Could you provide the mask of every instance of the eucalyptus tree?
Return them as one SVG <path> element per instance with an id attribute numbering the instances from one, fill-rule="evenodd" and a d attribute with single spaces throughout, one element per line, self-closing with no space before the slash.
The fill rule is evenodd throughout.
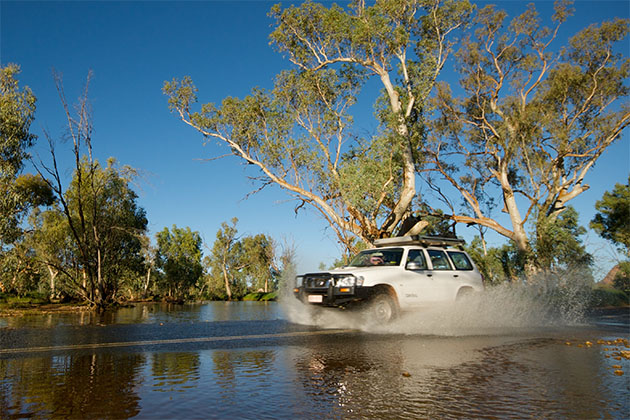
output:
<path id="1" fill-rule="evenodd" d="M 55 74 L 55 80 L 67 121 L 67 134 L 71 144 L 74 167 L 72 179 L 67 187 L 59 169 L 54 141 L 47 132 L 52 162 L 48 165 L 41 162 L 35 166 L 40 176 L 54 193 L 58 204 L 51 210 L 59 213 L 67 227 L 71 245 L 72 259 L 59 268 L 69 280 L 70 288 L 75 294 L 87 300 L 90 304 L 102 308 L 114 300 L 122 282 L 140 274 L 144 271 L 141 238 L 146 232 L 147 221 L 144 209 L 137 205 L 137 195 L 130 186 L 138 171 L 128 166 L 118 166 L 115 159 L 110 158 L 104 168 L 94 157 L 92 151 L 92 136 L 93 130 L 91 108 L 88 99 L 88 89 L 91 73 L 78 103 L 73 112 L 65 99 L 61 76 Z"/>
<path id="2" fill-rule="evenodd" d="M 608 191 L 603 194 L 602 199 L 597 201 L 595 205 L 597 212 L 590 223 L 590 227 L 596 231 L 601 237 L 613 243 L 630 258 L 630 177 L 625 185 L 620 183 L 616 183 L 612 191 Z"/>
<path id="3" fill-rule="evenodd" d="M 25 162 L 29 157 L 27 149 L 33 145 L 36 137 L 30 130 L 30 126 L 35 117 L 36 103 L 36 97 L 28 87 L 20 88 L 17 76 L 20 72 L 20 67 L 14 63 L 0 68 L 0 245 L 9 244 L 16 240 L 20 235 L 19 225 L 24 212 L 24 198 L 16 188 L 16 180 L 23 168 Z"/>
<path id="4" fill-rule="evenodd" d="M 533 246 L 536 267 L 545 273 L 554 274 L 558 277 L 570 277 L 565 274 L 579 274 L 583 279 L 592 282 L 591 266 L 594 260 L 593 256 L 587 252 L 581 237 L 587 232 L 585 228 L 579 225 L 577 211 L 571 206 L 567 206 L 566 210 L 555 219 L 546 219 L 538 225 Z"/>
<path id="5" fill-rule="evenodd" d="M 623 291 L 630 296 L 630 175 L 626 184 L 616 183 L 612 191 L 607 191 L 603 194 L 602 198 L 595 203 L 595 207 L 597 212 L 590 223 L 590 227 L 598 233 L 603 238 L 611 242 L 621 251 L 625 254 L 627 260 L 618 262 L 618 271 L 613 280 L 614 286 Z"/>
<path id="6" fill-rule="evenodd" d="M 272 239 L 264 234 L 259 234 L 252 236 L 247 236 L 241 239 L 242 249 L 243 270 L 247 284 L 255 291 L 262 291 L 266 293 L 275 289 L 277 279 L 279 272 L 275 262 L 275 247 Z"/>
<path id="7" fill-rule="evenodd" d="M 164 272 L 164 281 L 162 288 L 169 296 L 178 299 L 186 298 L 190 290 L 202 276 L 203 268 L 201 263 L 202 255 L 202 240 L 199 233 L 190 229 L 190 227 L 182 228 L 173 225 L 171 229 L 165 228 L 156 234 L 157 246 L 156 262 L 158 267 Z"/>
<path id="8" fill-rule="evenodd" d="M 616 49 L 628 34 L 628 20 L 620 19 L 591 25 L 575 34 L 562 49 L 556 46 L 560 26 L 572 13 L 569 2 L 556 2 L 551 27 L 544 27 L 534 5 L 508 23 L 506 13 L 489 4 L 478 11 L 474 19 L 475 31 L 462 41 L 457 58 L 461 89 L 457 96 L 445 82 L 439 85 L 435 99 L 437 110 L 430 135 L 423 150 L 428 165 L 466 204 L 469 212 L 455 212 L 451 217 L 454 221 L 485 226 L 512 240 L 521 254 L 531 251 L 531 241 L 526 232 L 526 222 L 538 227 L 554 222 L 567 207 L 567 203 L 587 190 L 586 176 L 605 150 L 617 139 L 630 122 L 630 109 L 627 98 L 630 63 L 626 51 Z M 497 197 L 510 221 L 507 226 L 485 212 L 484 198 Z"/>
<path id="9" fill-rule="evenodd" d="M 245 287 L 242 277 L 242 270 L 244 266 L 242 259 L 242 245 L 238 237 L 238 231 L 236 227 L 238 219 L 233 217 L 230 224 L 222 222 L 221 227 L 216 234 L 216 239 L 212 246 L 210 254 L 206 258 L 206 264 L 210 270 L 210 281 L 213 281 L 222 283 L 224 293 L 228 300 L 232 300 L 236 290 L 237 294 L 244 292 Z"/>
<path id="10" fill-rule="evenodd" d="M 243 296 L 248 290 L 268 292 L 276 290 L 278 281 L 286 259 L 280 256 L 280 262 L 276 257 L 276 247 L 273 239 L 264 234 L 248 235 L 239 235 L 237 227 L 238 219 L 233 217 L 230 224 L 223 222 L 217 232 L 215 240 L 209 254 L 204 261 L 209 270 L 208 285 L 215 298 L 223 296 L 230 300 Z"/>
<path id="11" fill-rule="evenodd" d="M 144 271 L 144 258 L 142 252 L 142 238 L 146 231 L 148 221 L 144 209 L 137 205 L 137 195 L 129 186 L 136 171 L 125 166 L 117 167 L 115 159 L 110 159 L 106 167 L 102 167 L 97 160 L 90 162 L 84 158 L 69 185 L 58 198 L 59 204 L 43 213 L 39 232 L 34 232 L 35 249 L 40 259 L 47 268 L 51 277 L 63 274 L 65 293 L 85 299 L 95 306 L 102 307 L 116 299 L 123 284 L 143 275 Z"/>
<path id="12" fill-rule="evenodd" d="M 33 212 L 29 218 L 29 225 L 33 228 L 25 235 L 24 242 L 34 253 L 38 262 L 44 267 L 48 275 L 48 289 L 50 298 L 56 298 L 65 290 L 64 286 L 59 287 L 59 280 L 62 279 L 70 283 L 65 291 L 70 295 L 74 294 L 69 275 L 64 277 L 64 273 L 72 273 L 76 271 L 71 269 L 75 264 L 75 249 L 67 222 L 63 214 L 57 206 L 48 210 Z"/>
<path id="13" fill-rule="evenodd" d="M 426 101 L 451 49 L 453 34 L 466 23 L 473 7 L 466 1 L 410 0 L 377 0 L 371 7 L 359 0 L 344 8 L 334 4 L 328 7 L 310 1 L 282 10 L 279 5 L 273 7 L 270 14 L 275 20 L 275 28 L 270 36 L 272 44 L 289 59 L 294 67 L 278 74 L 272 90 L 256 89 L 243 99 L 228 97 L 219 105 L 208 103 L 196 111 L 197 89 L 189 77 L 165 83 L 163 91 L 168 95 L 170 108 L 187 124 L 195 128 L 208 140 L 216 140 L 238 157 L 258 170 L 261 188 L 272 184 L 280 187 L 296 200 L 296 210 L 310 204 L 326 220 L 342 243 L 351 249 L 357 238 L 370 244 L 374 239 L 393 234 L 408 216 L 417 193 L 416 172 L 422 163 L 418 150 L 424 135 L 423 111 Z M 350 111 L 362 89 L 366 86 L 382 93 L 375 103 L 379 130 L 374 136 L 362 137 Z M 419 232 L 426 224 L 422 220 L 409 228 L 413 232 Z"/>

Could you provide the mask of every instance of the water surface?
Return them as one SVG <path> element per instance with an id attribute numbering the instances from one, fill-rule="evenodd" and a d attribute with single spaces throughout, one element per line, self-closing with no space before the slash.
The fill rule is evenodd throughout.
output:
<path id="1" fill-rule="evenodd" d="M 362 331 L 352 328 L 326 329 L 289 322 L 288 310 L 275 303 L 242 302 L 183 305 L 142 304 L 103 315 L 78 314 L 6 319 L 0 320 L 0 418 L 267 418 L 272 419 L 319 418 L 454 418 L 550 418 L 626 418 L 630 410 L 630 364 L 620 354 L 627 349 L 627 327 L 612 329 L 592 324 L 527 328 L 502 328 L 491 334 L 488 324 L 482 333 L 456 334 L 450 329 L 444 334 L 401 331 L 404 325 L 412 325 L 413 317 L 389 331 Z"/>

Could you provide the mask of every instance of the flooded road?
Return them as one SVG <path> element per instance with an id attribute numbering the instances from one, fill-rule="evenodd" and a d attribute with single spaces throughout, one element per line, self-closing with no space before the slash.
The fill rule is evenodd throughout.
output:
<path id="1" fill-rule="evenodd" d="M 629 335 L 627 311 L 593 314 L 587 321 L 568 325 L 534 325 L 505 323 L 493 329 L 491 323 L 473 330 L 459 312 L 451 321 L 441 314 L 428 323 L 429 316 L 407 318 L 387 329 L 360 330 L 354 322 L 341 316 L 326 325 L 300 325 L 287 309 L 275 303 L 239 303 L 170 306 L 149 303 L 100 315 L 90 313 L 7 318 L 0 318 L 0 418 L 243 418 L 247 419 L 394 418 L 406 419 L 515 418 L 584 419 L 599 418 L 626 419 L 630 410 L 630 360 L 626 359 Z M 447 326 L 466 326 L 467 334 Z M 434 327 L 440 324 L 444 334 Z"/>

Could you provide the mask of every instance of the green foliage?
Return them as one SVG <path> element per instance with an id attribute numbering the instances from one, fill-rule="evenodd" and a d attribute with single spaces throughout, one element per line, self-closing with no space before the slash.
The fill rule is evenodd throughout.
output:
<path id="1" fill-rule="evenodd" d="M 630 295 L 620 290 L 607 287 L 595 287 L 591 294 L 590 307 L 595 307 L 625 306 L 630 305 Z"/>
<path id="2" fill-rule="evenodd" d="M 23 209 L 26 209 L 26 206 L 34 207 L 45 206 L 51 206 L 55 201 L 54 193 L 47 182 L 40 175 L 24 174 L 17 177 L 15 181 L 15 191 L 21 199 Z"/>
<path id="3" fill-rule="evenodd" d="M 254 290 L 267 293 L 276 288 L 276 278 L 278 274 L 274 268 L 274 251 L 273 244 L 270 238 L 263 234 L 244 237 L 241 241 L 242 245 L 243 275 L 248 286 Z"/>
<path id="4" fill-rule="evenodd" d="M 530 276 L 545 277 L 547 282 L 549 278 L 568 279 L 579 277 L 580 281 L 589 284 L 593 282 L 591 267 L 593 260 L 593 256 L 587 252 L 580 238 L 587 231 L 579 225 L 577 212 L 569 206 L 566 211 L 557 219 L 553 221 L 546 219 L 541 223 L 533 236 L 532 247 L 528 255 L 519 251 L 515 244 L 511 243 L 498 247 L 490 247 L 484 251 L 482 241 L 476 236 L 467 248 L 468 252 L 488 284 L 497 284 L 507 281 L 513 281 Z M 535 273 L 527 273 L 526 264 L 530 261 L 535 264 Z"/>
<path id="5" fill-rule="evenodd" d="M 72 285 L 72 278 L 70 274 L 76 271 L 79 265 L 78 260 L 77 247 L 75 243 L 68 223 L 63 213 L 57 206 L 53 208 L 42 212 L 38 211 L 32 213 L 29 218 L 29 223 L 32 228 L 24 238 L 24 244 L 33 250 L 42 268 L 46 273 L 49 295 L 54 298 L 62 295 L 75 296 L 79 294 Z"/>
<path id="6" fill-rule="evenodd" d="M 197 89 L 189 77 L 165 83 L 163 91 L 169 98 L 169 106 L 180 118 L 200 131 L 206 139 L 215 139 L 229 147 L 232 153 L 257 169 L 262 186 L 274 184 L 284 189 L 297 200 L 296 211 L 306 204 L 313 206 L 329 223 L 341 242 L 352 252 L 355 238 L 370 243 L 376 238 L 391 235 L 411 209 L 415 193 L 415 171 L 423 165 L 418 149 L 425 136 L 423 109 L 428 96 L 451 48 L 447 37 L 466 24 L 473 7 L 466 1 L 379 1 L 367 7 L 364 2 L 354 2 L 347 9 L 334 4 L 329 7 L 309 1 L 283 10 L 279 5 L 273 7 L 269 16 L 275 19 L 275 28 L 270 36 L 272 44 L 292 62 L 295 68 L 279 73 L 271 90 L 253 89 L 251 94 L 243 99 L 228 97 L 219 105 L 206 104 L 196 111 Z M 382 95 L 376 104 L 378 132 L 373 135 L 359 135 L 349 108 L 357 102 L 361 89 L 368 85 L 371 77 L 381 83 Z"/>
<path id="7" fill-rule="evenodd" d="M 595 207 L 598 212 L 591 221 L 590 227 L 598 233 L 602 237 L 612 242 L 621 249 L 625 251 L 626 255 L 630 257 L 630 176 L 626 185 L 617 183 L 612 192 L 605 192 L 601 200 L 596 202 Z"/>
<path id="8" fill-rule="evenodd" d="M 29 157 L 25 149 L 31 146 L 37 137 L 29 132 L 30 126 L 34 119 L 36 98 L 27 86 L 20 90 L 18 81 L 16 77 L 20 72 L 20 67 L 14 64 L 10 64 L 5 67 L 0 68 L 0 116 L 0 128 L 2 143 L 0 172 L 3 177 L 7 175 L 14 176 L 18 174 L 22 167 L 25 159 Z"/>
<path id="9" fill-rule="evenodd" d="M 466 248 L 466 250 L 481 273 L 487 285 L 497 285 L 507 281 L 516 281 L 524 273 L 524 264 L 521 255 L 512 243 L 498 247 L 492 247 L 488 248 L 484 251 L 482 242 L 479 237 L 475 237 Z"/>
<path id="10" fill-rule="evenodd" d="M 202 243 L 201 237 L 198 232 L 194 232 L 188 227 L 178 229 L 174 224 L 171 229 L 165 228 L 156 234 L 158 248 L 157 253 L 157 265 L 165 274 L 160 288 L 169 296 L 182 299 L 187 297 L 202 275 L 203 269 L 201 262 L 202 253 L 201 249 Z"/>
<path id="11" fill-rule="evenodd" d="M 210 255 L 203 260 L 209 272 L 207 280 L 208 294 L 211 298 L 220 299 L 226 298 L 229 300 L 241 298 L 249 291 L 267 293 L 278 288 L 278 279 L 282 277 L 282 272 L 278 269 L 275 259 L 275 251 L 273 241 L 264 234 L 239 238 L 236 226 L 238 219 L 233 218 L 231 226 L 223 222 L 220 229 L 217 233 Z"/>
<path id="12" fill-rule="evenodd" d="M 619 264 L 619 270 L 614 279 L 613 280 L 613 284 L 615 288 L 625 293 L 630 297 L 630 261 L 624 261 Z"/>
<path id="13" fill-rule="evenodd" d="M 32 250 L 20 243 L 13 246 L 4 252 L 0 253 L 0 291 L 12 294 L 19 296 L 23 296 L 29 292 L 38 290 L 41 274 L 41 270 L 35 255 Z"/>
<path id="14" fill-rule="evenodd" d="M 36 98 L 28 87 L 20 88 L 16 77 L 20 71 L 20 67 L 12 63 L 4 67 L 0 67 L 0 246 L 15 241 L 21 234 L 19 226 L 25 207 L 25 198 L 16 187 L 15 182 L 24 165 L 25 160 L 30 157 L 26 150 L 32 146 L 37 137 L 29 131 L 34 118 L 36 106 Z"/>
<path id="15" fill-rule="evenodd" d="M 39 285 L 54 297 L 64 296 L 83 299 L 98 305 L 105 305 L 116 299 L 121 288 L 125 287 L 144 272 L 144 261 L 141 238 L 146 230 L 147 222 L 144 210 L 137 205 L 137 194 L 129 187 L 134 171 L 127 167 L 117 168 L 113 159 L 109 160 L 107 166 L 103 168 L 97 161 L 91 162 L 84 157 L 74 174 L 69 186 L 62 196 L 57 195 L 57 202 L 49 210 L 32 212 L 29 221 L 31 228 L 23 238 L 22 245 L 35 255 L 43 283 Z"/>
<path id="16" fill-rule="evenodd" d="M 545 26 L 532 3 L 524 13 L 508 21 L 505 12 L 488 5 L 480 9 L 474 19 L 474 31 L 461 44 L 457 54 L 462 96 L 456 97 L 446 83 L 440 84 L 433 102 L 436 109 L 424 151 L 429 167 L 443 178 L 466 203 L 466 212 L 452 216 L 458 222 L 479 224 L 493 230 L 515 242 L 520 252 L 527 254 L 534 245 L 525 230 L 530 215 L 538 214 L 537 225 L 552 224 L 566 208 L 568 202 L 586 190 L 585 176 L 608 146 L 617 139 L 630 122 L 627 98 L 629 90 L 630 62 L 626 54 L 617 52 L 617 46 L 628 34 L 629 20 L 621 19 L 590 26 L 578 32 L 564 48 L 551 52 L 560 27 L 572 13 L 569 2 L 557 1 L 550 28 Z M 482 197 L 494 197 L 494 202 L 503 202 L 512 226 L 503 226 L 483 208 Z M 440 190 L 442 194 L 454 202 L 449 193 Z M 530 261 L 526 264 L 530 269 L 535 265 Z"/>
<path id="17" fill-rule="evenodd" d="M 113 299 L 120 286 L 131 277 L 140 275 L 143 271 L 143 262 L 141 236 L 146 232 L 147 222 L 145 210 L 137 205 L 137 194 L 129 187 L 135 172 L 132 168 L 125 166 L 117 168 L 115 159 L 110 159 L 104 169 L 97 161 L 91 162 L 84 159 L 80 168 L 74 175 L 65 197 L 70 213 L 70 218 L 78 237 L 83 238 L 82 243 L 74 243 L 84 250 L 77 250 L 81 256 L 79 266 L 89 265 L 91 273 L 97 272 L 100 264 L 101 284 L 98 286 L 105 302 Z M 85 182 L 79 182 L 80 177 Z"/>
<path id="18" fill-rule="evenodd" d="M 236 236 L 238 232 L 236 226 L 238 219 L 233 217 L 231 226 L 224 222 L 221 225 L 221 229 L 217 232 L 215 241 L 211 250 L 211 254 L 204 259 L 204 262 L 209 271 L 209 291 L 212 291 L 215 296 L 224 296 L 229 300 L 245 295 L 246 287 L 242 277 L 242 272 L 243 266 L 241 261 L 242 245 Z"/>
<path id="19" fill-rule="evenodd" d="M 565 272 L 579 272 L 592 280 L 590 268 L 593 262 L 593 256 L 587 252 L 580 238 L 587 230 L 578 224 L 578 215 L 574 208 L 569 206 L 556 220 L 545 219 L 537 226 L 536 239 L 534 244 L 535 262 L 538 268 L 545 272 L 550 272 L 559 274 Z"/>
<path id="20" fill-rule="evenodd" d="M 49 303 L 48 297 L 44 294 L 36 292 L 27 292 L 18 296 L 8 294 L 0 293 L 0 303 L 4 307 L 10 309 L 29 308 L 35 305 L 39 305 Z"/>

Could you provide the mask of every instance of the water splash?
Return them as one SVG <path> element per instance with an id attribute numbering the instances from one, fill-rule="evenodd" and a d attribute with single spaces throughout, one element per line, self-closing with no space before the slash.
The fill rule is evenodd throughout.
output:
<path id="1" fill-rule="evenodd" d="M 513 283 L 507 283 L 487 289 L 483 292 L 469 295 L 455 302 L 442 303 L 406 312 L 387 326 L 377 326 L 367 321 L 365 313 L 358 311 L 319 308 L 304 304 L 291 296 L 286 296 L 280 301 L 289 321 L 305 325 L 312 325 L 324 328 L 350 328 L 372 333 L 393 333 L 450 336 L 507 334 L 542 328 L 558 327 L 582 324 L 589 297 L 584 282 L 577 276 L 561 280 L 552 276 L 539 276 L 536 281 Z"/>

